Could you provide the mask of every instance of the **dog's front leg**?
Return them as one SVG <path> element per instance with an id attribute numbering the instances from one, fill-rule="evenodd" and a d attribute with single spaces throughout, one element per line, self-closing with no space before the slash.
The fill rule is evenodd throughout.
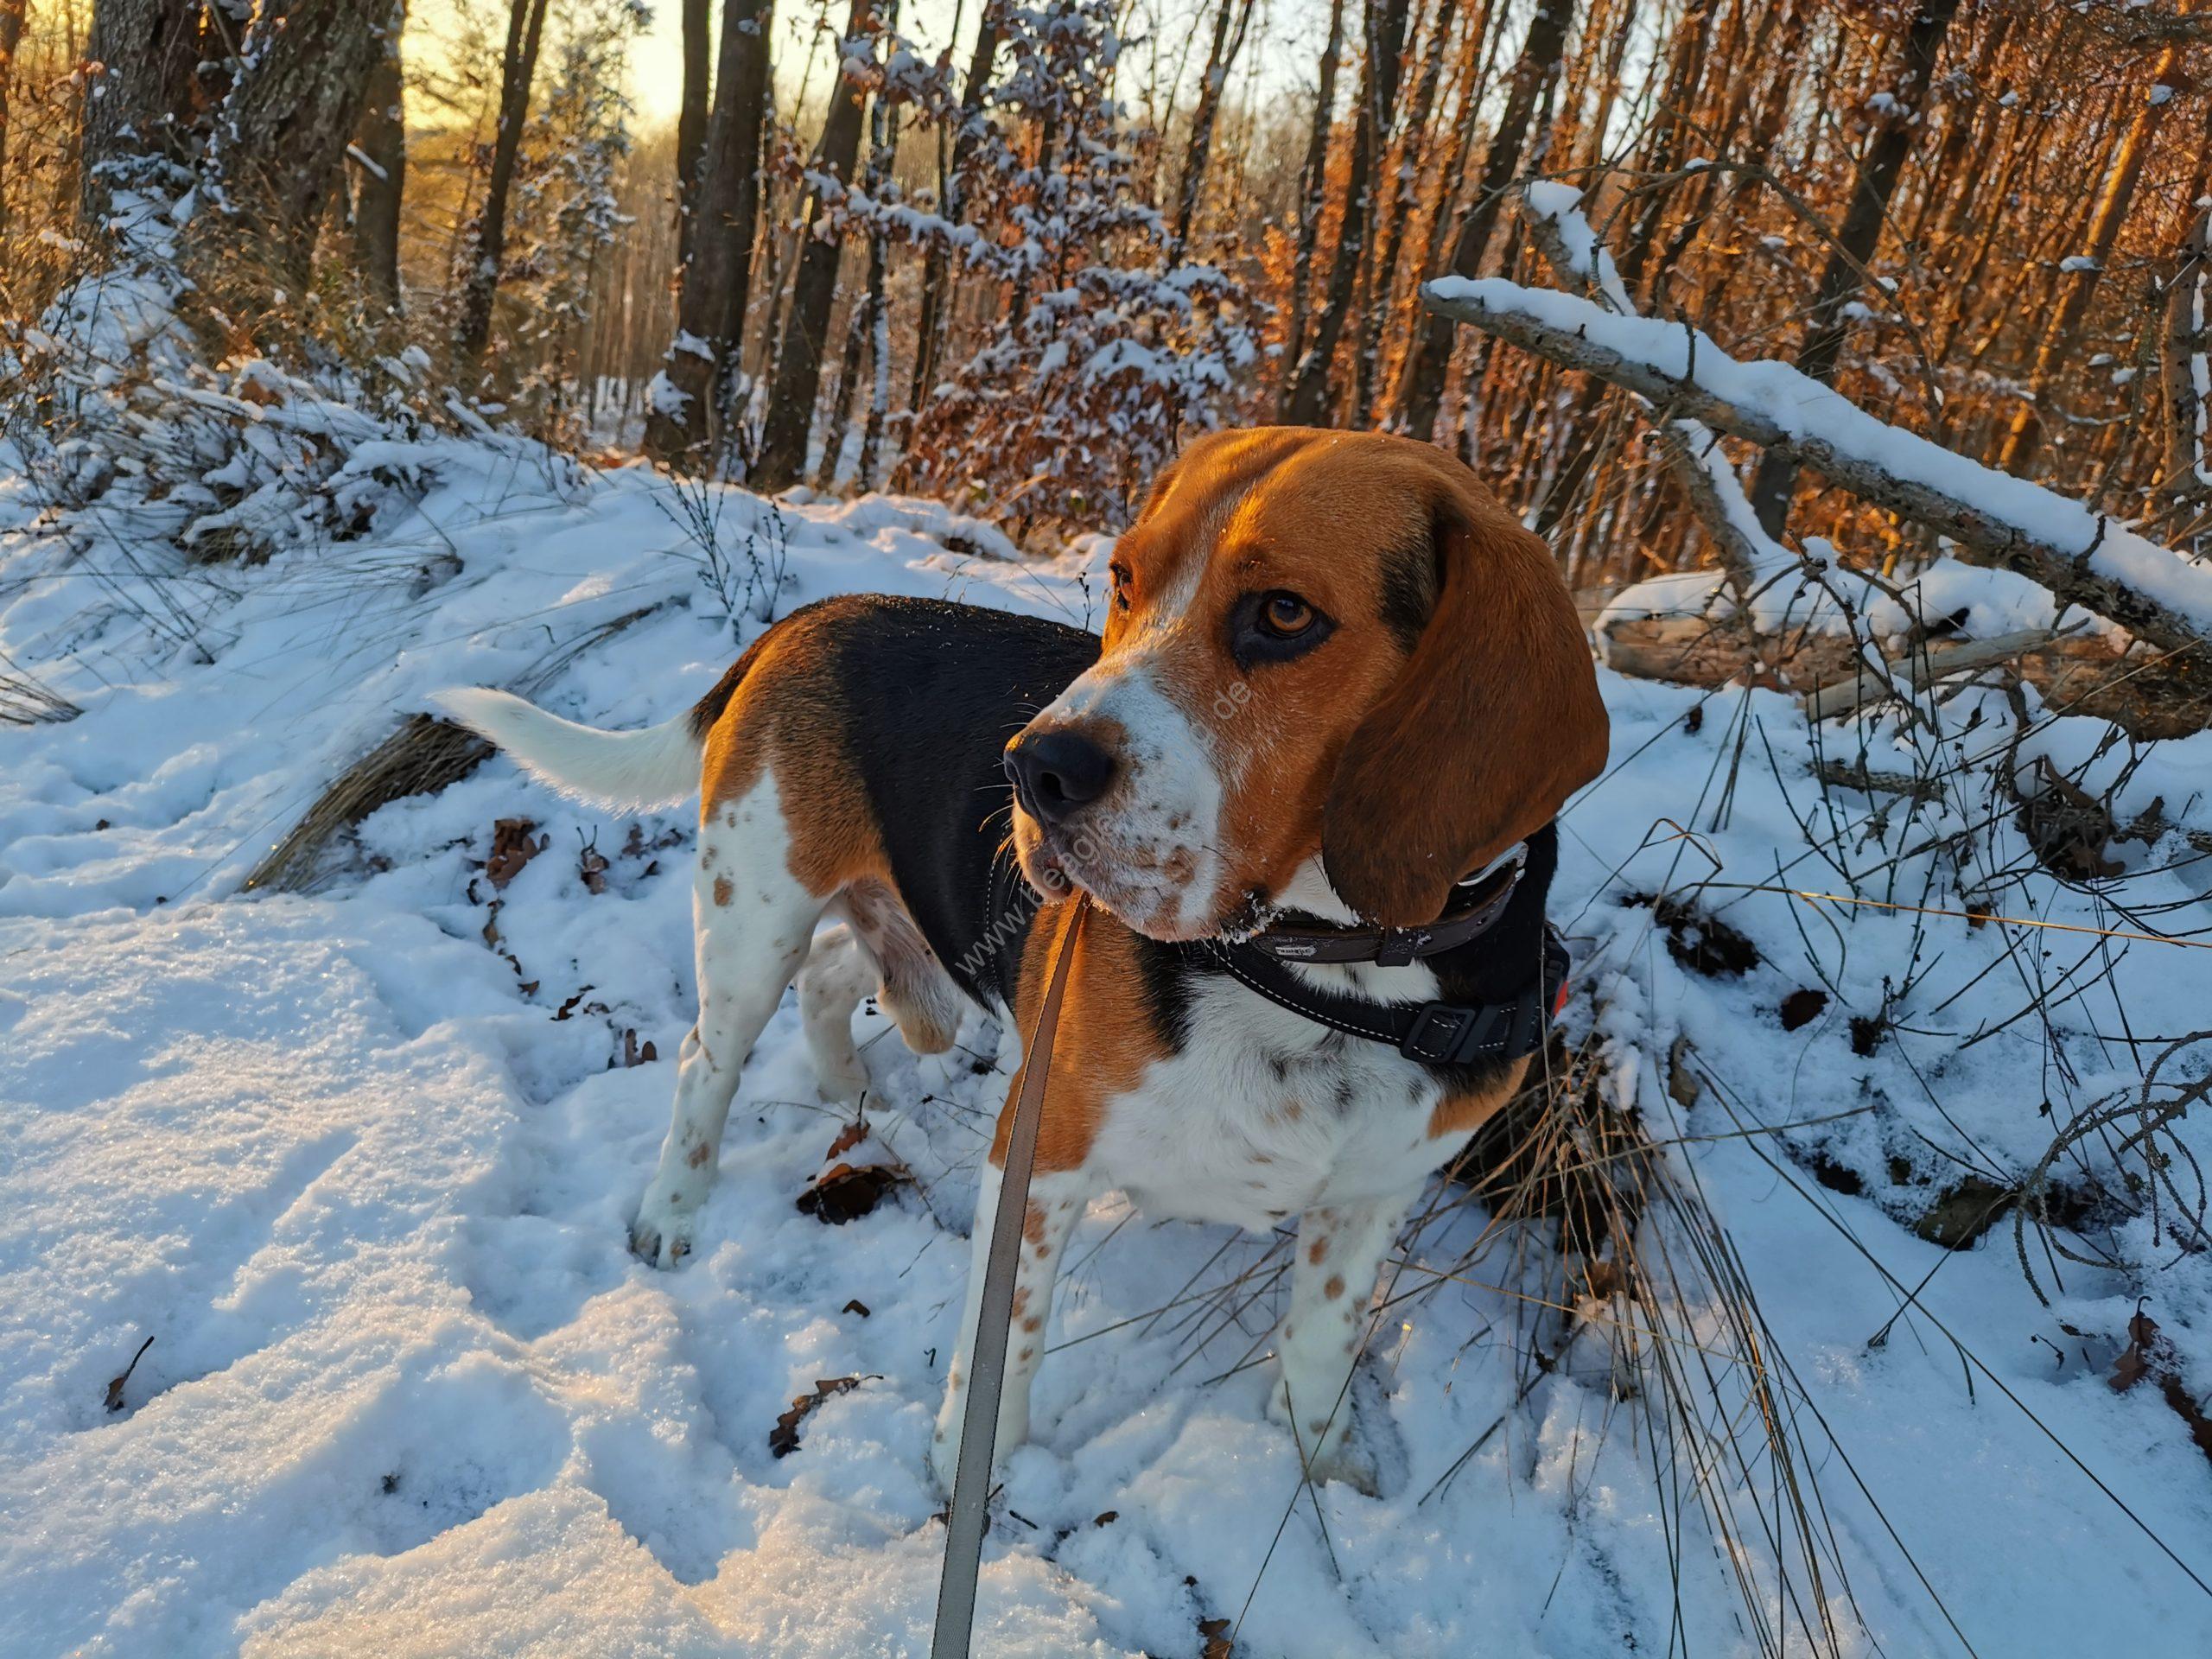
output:
<path id="1" fill-rule="evenodd" d="M 994 1452 L 995 1465 L 1027 1438 L 1031 1386 L 1042 1354 L 1060 1256 L 1073 1225 L 1083 1213 L 1095 1183 L 1079 1170 L 1038 1173 L 1032 1180 L 1018 1256 L 1006 1367 L 999 1405 Z M 943 1492 L 950 1495 L 957 1465 L 967 1397 L 969 1373 L 1001 1185 L 1001 1170 L 987 1160 L 979 1185 L 965 1307 L 931 1451 L 931 1464 Z"/>
<path id="2" fill-rule="evenodd" d="M 1306 1468 L 1315 1480 L 1342 1479 L 1372 1496 L 1376 1480 L 1372 1462 L 1348 1437 L 1353 1414 L 1349 1383 L 1364 1332 L 1366 1310 L 1382 1264 L 1411 1200 L 1411 1194 L 1388 1202 L 1307 1210 L 1301 1217 L 1292 1274 L 1291 1306 L 1277 1341 L 1281 1371 L 1271 1402 L 1271 1414 L 1292 1427 Z"/>

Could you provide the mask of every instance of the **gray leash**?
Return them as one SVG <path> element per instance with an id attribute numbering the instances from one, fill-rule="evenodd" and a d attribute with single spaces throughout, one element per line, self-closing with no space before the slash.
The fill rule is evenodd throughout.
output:
<path id="1" fill-rule="evenodd" d="M 1003 1389 L 1016 1270 L 1049 1067 L 1067 975 L 1088 907 L 1087 895 L 1078 895 L 1070 928 L 1058 948 L 1043 1001 L 1024 1051 L 1022 1086 L 1016 1097 L 969 1368 L 962 1431 L 932 1640 L 931 1659 L 968 1659 L 970 1649 L 982 1546 L 986 1528 L 999 1405 Z"/>

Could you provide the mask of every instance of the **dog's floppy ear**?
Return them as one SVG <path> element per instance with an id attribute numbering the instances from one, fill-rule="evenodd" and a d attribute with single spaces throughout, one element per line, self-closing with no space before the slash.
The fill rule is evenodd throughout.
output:
<path id="1" fill-rule="evenodd" d="M 1445 486 L 1434 510 L 1435 606 L 1401 677 L 1354 731 L 1341 755 L 1323 815 L 1323 862 L 1332 887 L 1369 923 L 1414 926 L 1438 917 L 1454 882 L 1551 821 L 1571 792 L 1598 775 L 1607 756 L 1608 722 L 1579 617 L 1547 546 L 1488 497 L 1455 483 Z"/>

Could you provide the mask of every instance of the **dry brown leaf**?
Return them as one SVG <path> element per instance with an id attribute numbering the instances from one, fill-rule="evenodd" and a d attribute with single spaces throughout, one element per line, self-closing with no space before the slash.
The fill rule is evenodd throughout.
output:
<path id="1" fill-rule="evenodd" d="M 610 861 L 598 850 L 594 843 L 587 843 L 581 851 L 579 860 L 580 876 L 588 891 L 594 895 L 603 893 L 607 886 L 605 872 L 610 868 Z"/>
<path id="2" fill-rule="evenodd" d="M 825 1156 L 826 1160 L 835 1160 L 866 1139 L 869 1132 L 865 1118 L 861 1117 L 842 1128 L 831 1144 Z"/>
<path id="3" fill-rule="evenodd" d="M 111 1413 L 118 1413 L 125 1409 L 124 1389 L 137 1363 L 152 1344 L 154 1338 L 150 1334 L 140 1346 L 122 1373 L 110 1379 L 106 1386 L 105 1408 Z"/>
<path id="4" fill-rule="evenodd" d="M 2152 1372 L 2154 1347 L 2158 1337 L 2158 1325 L 2139 1306 L 2127 1325 L 2129 1342 L 2115 1362 L 2108 1385 L 2116 1392 L 2125 1392 Z"/>
<path id="5" fill-rule="evenodd" d="M 1785 1031 L 1795 1031 L 1812 1022 L 1826 1009 L 1829 1000 L 1827 993 L 1820 988 L 1808 988 L 1795 991 L 1783 999 L 1780 1006 L 1781 1021 Z"/>
<path id="6" fill-rule="evenodd" d="M 793 1398 L 791 1408 L 779 1415 L 767 1439 L 772 1455 L 780 1459 L 799 1449 L 799 1426 L 823 1402 L 857 1388 L 864 1381 L 874 1378 L 855 1376 L 818 1380 L 811 1392 Z"/>
<path id="7" fill-rule="evenodd" d="M 796 1208 L 827 1224 L 840 1225 L 871 1212 L 888 1191 L 912 1178 L 903 1166 L 895 1165 L 851 1166 L 839 1162 L 819 1176 L 796 1200 Z"/>
<path id="8" fill-rule="evenodd" d="M 494 823 L 492 852 L 485 865 L 486 874 L 495 887 L 502 889 L 550 843 L 550 837 L 534 838 L 535 822 L 518 817 L 498 819 Z"/>

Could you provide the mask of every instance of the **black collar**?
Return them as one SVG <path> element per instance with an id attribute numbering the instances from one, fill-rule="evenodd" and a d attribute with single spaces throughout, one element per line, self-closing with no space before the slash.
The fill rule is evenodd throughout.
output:
<path id="1" fill-rule="evenodd" d="M 1314 922 L 1279 923 L 1242 943 L 1275 961 L 1335 963 L 1371 962 L 1386 966 L 1400 966 L 1466 944 L 1487 931 L 1499 919 L 1512 898 L 1529 859 L 1525 842 L 1516 844 L 1484 869 L 1454 885 L 1452 903 L 1437 920 L 1420 926 L 1370 928 Z"/>
<path id="2" fill-rule="evenodd" d="M 1503 1001 L 1381 1002 L 1318 985 L 1285 964 L 1290 961 L 1320 963 L 1371 961 L 1391 966 L 1466 944 L 1495 925 L 1517 889 L 1529 850 L 1524 846 L 1462 886 L 1461 905 L 1427 927 L 1397 930 L 1333 928 L 1324 923 L 1275 927 L 1242 943 L 1208 938 L 1162 948 L 1226 973 L 1262 997 L 1325 1027 L 1392 1046 L 1408 1058 L 1436 1065 L 1510 1061 L 1537 1051 L 1564 998 L 1571 958 L 1561 938 L 1548 922 L 1543 927 L 1540 962 L 1519 991 Z M 993 860 L 987 921 L 995 919 L 992 971 L 1006 1007 L 1015 1007 L 1021 939 L 1039 902 L 1007 846 Z M 1297 947 L 1307 940 L 1340 942 L 1351 947 L 1347 954 L 1299 954 Z M 1382 955 L 1383 944 L 1408 938 L 1410 956 Z"/>
<path id="3" fill-rule="evenodd" d="M 1258 940 L 1236 944 L 1210 939 L 1187 946 L 1265 999 L 1323 1027 L 1396 1047 L 1407 1058 L 1428 1065 L 1457 1065 L 1482 1061 L 1512 1061 L 1540 1049 L 1549 1022 L 1564 1001 L 1570 963 L 1569 952 L 1555 927 L 1545 924 L 1541 960 L 1521 992 L 1504 1001 L 1459 1004 L 1443 1002 L 1379 1002 L 1314 984 L 1257 947 Z"/>

